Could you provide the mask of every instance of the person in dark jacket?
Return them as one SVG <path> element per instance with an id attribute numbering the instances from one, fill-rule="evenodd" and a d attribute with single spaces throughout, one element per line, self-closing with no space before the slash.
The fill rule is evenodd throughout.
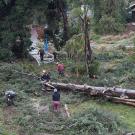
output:
<path id="1" fill-rule="evenodd" d="M 44 58 L 44 54 L 45 54 L 43 49 L 41 48 L 38 53 L 40 55 L 40 59 L 42 62 Z"/>
<path id="2" fill-rule="evenodd" d="M 54 61 L 58 60 L 57 59 L 57 54 L 55 50 L 53 53 L 54 57 Z"/>
<path id="3" fill-rule="evenodd" d="M 58 92 L 56 88 L 55 88 L 52 96 L 53 104 L 53 110 L 57 112 L 59 111 L 60 107 L 60 93 Z"/>

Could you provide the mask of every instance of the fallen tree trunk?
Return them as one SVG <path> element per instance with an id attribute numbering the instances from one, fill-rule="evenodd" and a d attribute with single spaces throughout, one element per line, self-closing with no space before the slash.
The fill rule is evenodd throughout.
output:
<path id="1" fill-rule="evenodd" d="M 135 99 L 125 99 L 121 97 L 122 98 L 116 97 L 105 96 L 107 97 L 105 98 L 112 100 L 116 102 L 122 101 L 123 102 L 130 102 L 134 103 L 135 106 Z"/>
<path id="2" fill-rule="evenodd" d="M 133 99 L 126 99 L 115 97 L 109 97 L 107 96 L 106 98 L 115 103 L 120 103 L 124 104 L 135 107 L 135 100 Z"/>
<path id="3" fill-rule="evenodd" d="M 82 85 L 72 84 L 68 83 L 70 84 L 60 83 L 50 82 L 49 84 L 60 89 L 60 90 L 64 90 L 76 92 L 76 91 L 78 92 L 82 92 L 92 96 L 103 96 L 118 97 L 123 97 L 129 99 L 135 99 L 135 90 L 130 89 L 126 89 L 111 87 L 98 87 L 86 85 Z M 131 101 L 129 102 L 135 102 L 133 101 L 135 100 Z M 45 85 L 47 85 L 46 83 Z"/>
<path id="4" fill-rule="evenodd" d="M 97 87 L 86 85 L 69 84 L 61 83 L 57 83 L 53 82 L 45 83 L 43 81 L 43 85 L 44 83 L 45 87 L 47 87 L 51 88 L 50 90 L 55 88 L 55 87 L 61 90 L 63 90 L 75 92 L 82 92 L 88 94 L 86 95 L 95 96 L 103 97 L 105 98 L 112 102 L 125 104 L 128 105 L 135 107 L 135 90 L 127 89 L 118 88 L 112 87 L 114 88 L 110 87 Z"/>

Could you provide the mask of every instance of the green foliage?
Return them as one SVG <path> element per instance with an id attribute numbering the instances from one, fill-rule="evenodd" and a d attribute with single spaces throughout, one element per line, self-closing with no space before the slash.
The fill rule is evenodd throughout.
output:
<path id="1" fill-rule="evenodd" d="M 119 51 L 108 51 L 110 52 L 107 51 L 97 54 L 97 57 L 96 55 L 97 60 L 106 61 L 108 61 L 118 59 L 123 59 L 126 55 L 123 53 Z"/>
<path id="2" fill-rule="evenodd" d="M 99 72 L 99 67 L 100 65 L 98 61 L 93 61 L 90 65 L 89 69 L 90 73 L 89 71 L 91 77 L 93 77 L 93 75 L 97 75 Z"/>
<path id="3" fill-rule="evenodd" d="M 92 33 L 91 36 L 91 40 L 96 41 L 97 42 L 100 38 L 101 36 L 94 33 Z"/>
<path id="4" fill-rule="evenodd" d="M 133 77 L 135 74 L 134 67 L 135 69 L 135 64 L 130 61 L 126 59 L 126 60 L 121 61 L 121 63 L 114 63 L 114 65 L 106 67 L 108 65 L 105 65 L 101 68 L 102 72 L 101 72 L 99 77 L 98 79 L 91 82 L 90 83 L 92 86 L 93 82 L 97 87 L 97 85 L 100 86 L 109 86 L 111 87 L 116 86 L 120 87 L 118 86 L 129 88 L 134 88 L 134 77 Z"/>
<path id="5" fill-rule="evenodd" d="M 99 110 L 97 111 L 92 108 L 76 116 L 71 120 L 67 122 L 67 120 L 64 116 L 60 114 L 56 114 L 51 112 L 51 94 L 45 93 L 42 96 L 41 91 L 41 86 L 38 81 L 33 79 L 33 77 L 29 77 L 21 74 L 17 72 L 14 72 L 14 70 L 21 72 L 28 72 L 26 73 L 32 72 L 31 67 L 34 72 L 41 71 L 38 69 L 34 69 L 31 64 L 29 65 L 23 65 L 19 66 L 18 64 L 5 64 L 1 63 L 0 66 L 0 80 L 1 84 L 0 91 L 0 100 L 2 99 L 3 93 L 7 88 L 13 88 L 17 93 L 17 99 L 15 103 L 17 106 L 17 112 L 21 114 L 14 117 L 13 120 L 15 125 L 20 125 L 22 133 L 32 135 L 36 133 L 41 133 L 60 134 L 75 134 L 73 135 L 80 134 L 86 134 L 90 131 L 100 135 L 104 134 L 111 135 L 115 134 L 122 133 L 120 126 L 122 124 L 116 119 L 111 115 L 113 114 L 108 115 L 108 113 L 103 111 L 103 112 Z M 72 81 L 71 78 L 75 82 L 84 84 L 85 83 L 95 85 L 113 85 L 121 81 L 121 83 L 125 79 L 119 81 L 116 77 L 114 78 L 114 74 L 108 73 L 103 73 L 99 79 L 95 80 L 86 78 L 85 74 L 77 79 L 73 77 L 68 78 L 67 76 L 62 78 L 63 79 L 67 78 L 67 82 Z M 87 99 L 83 94 L 75 94 L 67 92 L 68 93 L 61 93 L 61 99 L 62 105 L 66 103 L 66 104 L 79 103 L 79 104 L 83 101 Z M 47 105 L 50 107 L 49 112 L 41 113 L 39 116 L 34 104 L 38 103 L 41 105 Z M 126 72 L 124 70 L 131 72 L 130 67 L 134 68 L 132 64 L 125 61 L 117 68 L 121 68 L 121 75 Z M 58 81 L 58 76 L 56 76 L 56 73 L 51 70 L 52 80 Z M 65 62 L 66 68 L 66 72 L 69 71 L 70 66 L 73 61 L 67 61 L 68 67 Z M 54 65 L 49 65 L 47 66 L 41 68 L 49 69 Z M 134 75 L 128 77 L 133 81 Z M 119 71 L 116 70 L 117 73 L 115 75 L 120 76 L 118 73 Z M 118 133 L 116 129 L 120 129 Z M 40 96 L 38 98 L 36 93 Z M 95 65 L 99 65 L 96 62 Z M 71 125 L 69 129 L 67 128 Z M 59 80 L 60 81 L 61 77 Z M 64 133 L 63 132 L 64 129 Z"/>
<path id="6" fill-rule="evenodd" d="M 1 28 L 0 29 L 0 43 L 2 48 L 0 49 L 8 49 L 10 53 L 11 51 L 16 57 L 16 55 L 18 52 L 17 50 L 13 51 L 15 45 L 16 47 L 16 40 L 18 36 L 20 37 L 22 42 L 21 43 L 19 48 L 20 52 L 19 52 L 21 56 L 22 57 L 26 56 L 27 49 L 29 48 L 30 44 L 31 44 L 29 40 L 29 36 L 30 36 L 27 29 L 25 27 L 26 23 L 27 25 L 27 20 L 25 15 L 28 14 L 29 14 L 29 9 L 27 7 L 28 1 L 24 1 L 23 3 L 20 1 L 16 1 L 15 6 L 12 7 L 12 4 L 11 6 L 11 10 L 9 11 L 10 13 L 6 15 L 0 21 Z M 4 59 L 8 59 L 7 57 L 9 56 L 5 55 Z M 6 12 L 8 13 L 8 11 Z M 22 46 L 22 50 L 21 48 Z"/>
<path id="7" fill-rule="evenodd" d="M 124 26 L 126 18 L 126 2 L 122 0 L 108 0 L 110 1 L 106 0 L 102 1 L 103 0 L 94 0 L 94 22 L 95 28 L 94 28 L 97 33 L 104 34 L 115 34 L 123 31 L 124 30 Z"/>
<path id="8" fill-rule="evenodd" d="M 23 93 L 26 93 L 30 95 L 36 95 L 38 92 L 38 95 L 41 93 L 37 91 L 40 91 L 41 87 L 40 83 L 39 81 L 35 79 L 33 81 L 33 77 L 31 76 L 29 76 L 23 75 L 23 72 L 27 72 L 27 71 L 23 69 L 23 68 L 19 66 L 14 64 L 15 65 L 7 64 L 3 64 L 5 65 L 0 65 L 0 70 L 1 74 L 0 75 L 0 79 L 1 83 L 4 82 L 2 83 L 6 82 L 6 84 L 2 87 L 0 88 L 0 92 L 1 92 L 5 91 L 9 89 L 13 89 L 18 93 L 20 94 L 18 95 L 22 95 L 22 97 L 20 96 L 18 96 L 18 100 L 22 100 L 25 99 L 22 94 L 21 93 L 23 90 Z"/>
<path id="9" fill-rule="evenodd" d="M 133 40 L 135 46 L 135 37 Z"/>
<path id="10" fill-rule="evenodd" d="M 16 134 L 12 132 L 12 134 L 10 131 L 10 133 L 6 131 L 2 125 L 0 125 L 0 134 L 3 135 L 16 135 Z"/>
<path id="11" fill-rule="evenodd" d="M 75 60 L 80 60 L 78 61 L 84 60 L 84 44 L 83 35 L 81 34 L 79 35 L 74 35 L 71 39 L 67 41 L 65 48 L 65 49 L 68 54 L 69 58 L 71 58 Z"/>
<path id="12" fill-rule="evenodd" d="M 83 63 L 81 64 L 74 64 L 70 65 L 70 72 L 76 74 L 84 75 L 86 72 L 86 68 L 84 64 Z"/>
<path id="13" fill-rule="evenodd" d="M 131 52 L 133 53 L 129 56 L 129 60 L 133 62 L 135 61 L 135 37 L 133 40 L 134 46 Z"/>
<path id="14" fill-rule="evenodd" d="M 117 134 L 121 135 L 125 132 L 124 131 L 121 127 L 121 124 L 118 118 L 112 114 L 99 109 L 93 108 L 88 109 L 90 110 L 86 110 L 76 116 L 70 120 L 69 120 L 68 124 L 67 129 L 64 133 L 66 135 L 68 134 L 73 135 L 77 135 L 75 134 L 82 135 L 112 135 Z"/>
<path id="15" fill-rule="evenodd" d="M 7 49 L 3 48 L 1 49 L 0 50 L 0 60 L 2 60 L 6 61 L 10 60 L 13 55 L 12 52 Z"/>
<path id="16" fill-rule="evenodd" d="M 103 16 L 102 17 L 99 21 L 99 26 L 97 30 L 99 33 L 107 34 L 110 33 L 108 34 L 118 33 L 122 32 L 124 28 L 123 24 L 117 21 L 117 19 L 110 16 L 105 15 Z"/>

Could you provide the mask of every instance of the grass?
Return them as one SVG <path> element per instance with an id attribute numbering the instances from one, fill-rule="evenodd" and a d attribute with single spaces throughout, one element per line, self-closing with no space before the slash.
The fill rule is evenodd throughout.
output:
<path id="1" fill-rule="evenodd" d="M 84 111 L 85 110 L 93 107 L 106 110 L 107 111 L 109 111 L 117 115 L 117 117 L 118 115 L 124 124 L 125 122 L 125 126 L 126 124 L 130 130 L 135 131 L 135 118 L 134 116 L 135 112 L 135 108 L 128 106 L 120 104 L 115 104 L 108 102 L 103 102 L 101 103 L 94 100 L 90 100 L 77 104 L 70 105 L 70 110 L 72 114 L 73 114 Z"/>
<path id="2" fill-rule="evenodd" d="M 20 76 L 15 73 L 12 73 L 4 71 L 5 73 L 6 79 L 8 79 L 6 83 L 3 82 L 5 82 L 5 78 L 1 78 L 1 81 L 4 86 L 0 89 L 1 90 L 6 89 L 4 88 L 9 88 L 10 86 L 16 88 L 18 95 L 16 111 L 17 109 L 18 113 L 19 114 L 12 118 L 13 126 L 18 125 L 21 127 L 20 132 L 23 132 L 28 131 L 29 135 L 37 132 L 38 133 L 40 132 L 53 133 L 55 134 L 57 130 L 61 128 L 61 124 L 65 122 L 63 118 L 64 117 L 59 117 L 50 112 L 42 115 L 39 117 L 35 111 L 32 104 L 35 103 L 30 99 L 32 98 L 36 98 L 35 102 L 40 102 L 41 105 L 51 105 L 51 93 L 47 94 L 47 93 L 43 95 L 39 87 L 38 81 L 27 78 L 24 76 Z M 66 93 L 61 93 L 61 98 L 62 104 L 68 104 L 70 107 L 71 114 L 81 111 L 93 106 L 106 109 L 107 110 L 112 111 L 118 114 L 126 124 L 128 124 L 131 129 L 133 129 L 135 121 L 134 122 L 133 116 L 135 111 L 131 111 L 134 109 L 131 107 L 127 107 L 123 105 L 118 105 L 110 103 L 104 103 L 100 104 L 95 101 L 89 100 L 84 102 L 85 98 L 85 96 L 83 95 L 70 93 L 68 92 Z M 33 66 L 34 72 L 39 74 L 39 71 L 42 71 L 43 68 L 45 68 L 52 72 L 53 76 L 53 80 L 59 81 L 57 77 L 58 77 L 56 72 L 55 69 L 55 65 L 46 65 L 42 67 L 41 66 L 39 70 Z M 3 126 L 10 132 L 9 125 L 4 125 L 3 118 L 0 120 Z M 27 66 L 24 72 L 29 71 L 27 72 L 31 72 L 29 66 L 29 65 L 25 64 L 21 66 L 23 67 L 27 65 Z M 33 95 L 32 93 L 36 93 L 35 92 L 39 93 L 38 97 Z M 3 112 L 1 109 L 0 112 L 1 117 L 3 117 Z M 53 124 L 49 125 L 48 126 L 48 122 L 53 122 Z M 54 123 L 57 123 L 54 128 Z M 33 65 L 31 64 L 30 63 L 30 67 Z M 38 120 L 38 125 L 37 123 Z"/>
<path id="3" fill-rule="evenodd" d="M 13 131 L 9 130 L 9 128 L 10 123 L 8 123 L 9 125 L 8 125 L 4 122 L 4 118 L 5 119 L 3 114 L 3 110 L 2 109 L 4 108 L 0 108 L 0 135 L 18 135 L 14 132 L 16 131 Z"/>
<path id="4" fill-rule="evenodd" d="M 13 126 L 20 125 L 21 127 L 20 132 L 24 132 L 29 129 L 29 135 L 38 132 L 43 132 L 52 133 L 56 134 L 57 128 L 61 129 L 61 124 L 58 123 L 60 122 L 64 124 L 66 120 L 56 115 L 51 112 L 42 114 L 39 118 L 33 107 L 33 104 L 48 105 L 50 108 L 51 104 L 51 93 L 47 94 L 41 92 L 41 87 L 38 80 L 33 80 L 33 78 L 28 78 L 19 74 L 8 71 L 13 70 L 12 65 L 5 63 L 1 63 L 0 66 L 1 73 L 0 74 L 0 103 L 2 103 L 0 110 L 0 125 L 3 129 L 4 135 L 11 135 L 11 130 L 9 129 L 9 125 L 4 123 L 3 106 L 4 108 L 2 96 L 4 90 L 10 88 L 15 88 L 16 92 L 18 93 L 17 106 L 18 115 L 12 118 Z M 130 44 L 130 39 L 124 40 L 112 42 L 114 43 L 108 46 L 112 48 L 106 55 L 106 50 L 98 50 L 95 55 L 98 56 L 101 52 L 103 60 L 99 55 L 99 59 L 97 59 L 100 63 L 100 74 L 98 74 L 98 79 L 94 80 L 87 77 L 86 74 L 82 75 L 76 76 L 76 73 L 71 73 L 71 66 L 76 63 L 72 60 L 61 61 L 65 64 L 66 70 L 66 76 L 59 79 L 56 69 L 56 65 L 51 63 L 51 64 L 44 65 L 38 66 L 35 62 L 31 62 L 27 60 L 22 61 L 18 61 L 14 66 L 17 70 L 29 73 L 32 73 L 40 77 L 42 70 L 44 69 L 51 73 L 51 80 L 57 82 L 73 83 L 82 84 L 86 83 L 90 85 L 103 86 L 122 86 L 126 88 L 134 88 L 135 85 L 133 76 L 135 75 L 134 68 L 134 61 L 130 62 L 128 56 L 127 52 L 123 50 L 116 51 L 115 49 L 112 49 L 114 45 L 115 46 Z M 88 109 L 93 107 L 106 110 L 115 114 L 128 126 L 129 130 L 134 131 L 135 129 L 135 119 L 134 115 L 135 113 L 135 109 L 132 107 L 120 104 L 115 104 L 108 102 L 103 102 L 96 100 L 89 99 L 83 95 L 70 93 L 69 92 L 65 93 L 61 92 L 61 100 L 63 105 L 66 103 L 69 107 L 72 116 L 76 115 L 76 113 L 81 112 Z M 92 37 L 98 41 L 100 37 L 96 37 Z M 53 124 L 49 125 L 48 122 L 54 122 Z M 8 73 L 5 69 L 9 67 L 11 69 L 7 69 Z M 35 93 L 39 93 L 36 95 L 35 97 Z M 54 123 L 57 123 L 56 126 Z"/>

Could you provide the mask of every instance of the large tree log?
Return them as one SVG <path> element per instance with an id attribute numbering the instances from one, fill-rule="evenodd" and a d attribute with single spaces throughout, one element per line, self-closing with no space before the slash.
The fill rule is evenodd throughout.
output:
<path id="1" fill-rule="evenodd" d="M 135 100 L 133 99 L 125 99 L 116 97 L 112 97 L 108 96 L 110 97 L 107 96 L 106 98 L 115 103 L 120 103 L 128 105 L 135 107 Z"/>
<path id="2" fill-rule="evenodd" d="M 135 90 L 130 89 L 126 89 L 111 87 L 97 87 L 85 85 L 68 84 L 62 83 L 57 83 L 53 82 L 47 83 L 43 82 L 43 83 L 45 86 L 46 87 L 51 87 L 49 88 L 54 89 L 55 87 L 61 90 L 71 91 L 76 92 L 76 91 L 78 92 L 82 92 L 88 94 L 86 95 L 97 96 L 104 97 L 110 101 L 117 103 L 120 103 L 128 105 L 135 107 Z"/>
<path id="3" fill-rule="evenodd" d="M 104 96 L 119 97 L 124 97 L 130 99 L 135 99 L 135 90 L 130 89 L 126 89 L 111 87 L 98 87 L 86 85 L 87 84 L 83 85 L 72 84 L 68 83 L 70 84 L 60 83 L 50 82 L 49 84 L 62 90 L 72 91 L 74 92 L 76 91 L 86 93 L 89 95 L 94 96 Z"/>
<path id="4" fill-rule="evenodd" d="M 112 100 L 115 102 L 120 102 L 118 101 L 123 102 L 132 102 L 135 106 L 135 99 L 125 99 L 121 97 L 122 98 L 116 97 L 114 97 L 106 96 L 107 99 Z"/>

